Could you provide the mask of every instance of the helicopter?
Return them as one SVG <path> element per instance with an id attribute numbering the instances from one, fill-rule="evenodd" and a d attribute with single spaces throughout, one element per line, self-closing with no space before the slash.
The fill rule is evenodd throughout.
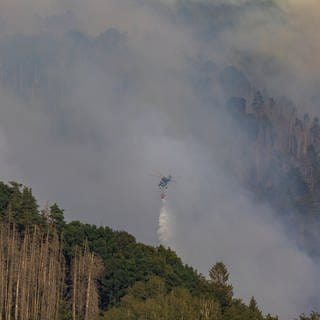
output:
<path id="1" fill-rule="evenodd" d="M 170 174 L 166 176 L 161 174 L 162 173 L 155 173 L 154 175 L 161 178 L 159 183 L 158 186 L 161 192 L 160 196 L 162 201 L 163 200 L 164 200 L 166 196 L 166 191 L 167 193 L 168 186 L 170 182 L 175 181 L 175 178 Z"/>

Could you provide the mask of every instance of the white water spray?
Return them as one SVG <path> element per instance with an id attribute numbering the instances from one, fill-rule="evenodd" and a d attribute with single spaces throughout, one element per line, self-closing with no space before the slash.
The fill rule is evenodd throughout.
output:
<path id="1" fill-rule="evenodd" d="M 157 233 L 158 233 L 159 241 L 163 244 L 168 246 L 171 242 L 173 234 L 173 219 L 167 206 L 166 201 L 165 199 L 162 199 L 162 207 L 160 211 L 159 222 L 159 227 Z"/>

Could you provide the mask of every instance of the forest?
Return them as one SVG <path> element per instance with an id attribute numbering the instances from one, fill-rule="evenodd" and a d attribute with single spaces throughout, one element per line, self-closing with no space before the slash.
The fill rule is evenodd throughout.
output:
<path id="1" fill-rule="evenodd" d="M 263 316 L 253 296 L 248 304 L 233 296 L 233 289 L 227 268 L 222 261 L 213 262 L 206 277 L 182 262 L 175 252 L 162 246 L 154 247 L 137 242 L 133 236 L 124 231 L 115 231 L 108 227 L 99 227 L 75 221 L 67 223 L 64 218 L 64 211 L 55 203 L 40 210 L 30 188 L 15 182 L 0 182 L 0 213 L 1 217 L 0 232 L 0 311 L 2 319 L 55 319 L 59 320 L 124 319 L 194 319 L 276 320 L 277 316 L 269 314 Z M 320 318 L 319 314 L 313 312 L 308 316 L 301 314 L 300 320 L 315 320 Z"/>

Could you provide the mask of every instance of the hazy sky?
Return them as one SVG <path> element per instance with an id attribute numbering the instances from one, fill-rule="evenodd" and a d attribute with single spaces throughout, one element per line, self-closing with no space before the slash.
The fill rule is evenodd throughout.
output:
<path id="1" fill-rule="evenodd" d="M 40 72 L 36 81 L 42 93 L 27 99 L 10 88 L 0 88 L 0 171 L 3 180 L 17 180 L 31 187 L 41 203 L 56 202 L 65 209 L 66 219 L 106 225 L 132 233 L 140 241 L 157 244 L 158 217 L 161 204 L 157 187 L 158 179 L 150 174 L 155 170 L 181 177 L 170 188 L 168 204 L 175 223 L 171 243 L 185 261 L 205 273 L 216 260 L 223 260 L 230 270 L 236 295 L 247 300 L 254 295 L 264 311 L 278 314 L 285 320 L 317 307 L 319 266 L 289 240 L 269 207 L 256 204 L 234 177 L 253 161 L 242 153 L 244 140 L 239 130 L 221 109 L 225 97 L 217 82 L 221 69 L 233 63 L 244 71 L 252 83 L 274 95 L 286 94 L 297 102 L 300 112 L 311 111 L 313 115 L 317 114 L 320 56 L 317 34 L 320 12 L 317 1 L 310 1 L 162 0 L 67 0 L 0 0 L 0 48 L 10 48 L 5 61 L 23 61 L 27 67 L 36 53 L 41 64 L 49 66 L 45 77 Z M 76 30 L 83 32 L 83 38 L 76 40 L 69 33 Z M 101 35 L 110 28 L 115 29 L 115 44 L 111 33 Z M 200 83 L 201 90 L 195 90 L 195 83 Z"/>

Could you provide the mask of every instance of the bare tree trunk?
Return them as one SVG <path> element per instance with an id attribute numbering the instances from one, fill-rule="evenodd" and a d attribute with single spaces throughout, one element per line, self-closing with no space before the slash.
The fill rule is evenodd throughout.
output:
<path id="1" fill-rule="evenodd" d="M 45 233 L 36 227 L 25 230 L 23 238 L 17 231 L 15 225 L 10 223 L 4 224 L 0 224 L 0 319 L 10 320 L 13 319 L 17 320 L 30 319 L 52 320 L 57 318 L 59 305 L 64 286 L 64 273 L 62 246 L 59 238 L 54 229 Z"/>
<path id="2" fill-rule="evenodd" d="M 12 300 L 13 296 L 12 291 L 14 282 L 15 270 L 15 241 L 16 239 L 15 224 L 13 224 L 11 234 L 11 239 L 9 239 L 10 246 L 8 252 L 8 279 L 7 296 L 6 317 L 7 320 L 10 320 L 11 316 L 12 308 Z"/>
<path id="3" fill-rule="evenodd" d="M 94 253 L 91 253 L 91 257 L 90 262 L 88 273 L 88 281 L 87 288 L 86 301 L 85 316 L 85 320 L 89 320 L 89 303 L 90 297 L 91 283 L 92 273 L 93 265 Z"/>
<path id="4" fill-rule="evenodd" d="M 23 241 L 23 253 L 21 257 L 22 261 L 21 262 L 21 267 L 20 271 L 21 275 L 21 287 L 20 285 L 21 297 L 20 307 L 18 310 L 18 318 L 21 318 L 25 311 L 27 298 L 26 295 L 26 276 L 27 262 L 28 248 L 29 234 L 27 230 L 26 230 Z"/>
<path id="5" fill-rule="evenodd" d="M 78 270 L 77 261 L 78 259 L 77 254 L 78 254 L 76 249 L 76 251 L 75 256 L 73 260 L 73 276 L 72 274 L 73 282 L 72 299 L 72 319 L 75 320 L 76 320 L 76 305 L 77 287 L 77 268 Z"/>
<path id="6" fill-rule="evenodd" d="M 38 288 L 37 288 L 36 267 L 36 260 L 35 260 L 37 253 L 37 226 L 35 226 L 33 232 L 32 241 L 30 251 L 30 262 L 29 266 L 30 284 L 29 288 L 30 292 L 30 296 L 28 307 L 28 311 L 27 316 L 31 318 L 37 319 L 35 312 L 36 294 Z"/>
<path id="7" fill-rule="evenodd" d="M 6 257 L 5 262 L 6 266 L 5 267 L 5 272 L 4 291 L 4 311 L 5 319 L 7 319 L 8 303 L 8 285 L 9 279 L 10 273 L 9 275 L 10 257 L 11 246 L 10 237 L 11 230 L 10 229 L 10 225 L 8 224 L 7 228 L 6 232 L 7 231 L 6 251 L 5 253 Z"/>
<path id="8" fill-rule="evenodd" d="M 6 223 L 0 223 L 0 319 L 9 320 L 53 320 L 57 320 L 60 302 L 63 295 L 65 274 L 64 262 L 61 239 L 55 229 L 49 226 L 50 229 L 45 232 L 38 226 L 31 227 L 25 230 L 23 236 L 17 231 L 14 224 Z M 95 281 L 101 270 L 101 263 L 95 255 L 89 251 L 88 246 L 84 245 L 81 249 L 77 248 L 72 264 L 72 320 L 91 320 L 98 313 L 98 296 Z"/>
<path id="9" fill-rule="evenodd" d="M 27 245 L 28 237 L 29 236 L 25 235 L 22 245 L 21 250 L 19 261 L 18 277 L 17 282 L 16 289 L 15 316 L 15 320 L 21 319 L 22 318 L 21 313 L 21 308 L 23 308 L 23 295 L 20 296 L 20 292 L 23 287 L 25 268 L 27 249 Z"/>
<path id="10" fill-rule="evenodd" d="M 5 279 L 5 268 L 4 270 L 5 262 L 5 248 L 6 244 L 5 237 L 4 226 L 2 225 L 0 225 L 0 317 L 2 320 L 3 312 L 3 308 L 5 299 L 4 295 L 5 283 L 4 285 Z"/>
<path id="11" fill-rule="evenodd" d="M 65 261 L 64 261 L 62 245 L 63 241 L 62 234 L 60 240 L 58 237 L 58 257 L 59 265 L 56 267 L 58 268 L 57 273 L 57 278 L 58 286 L 56 294 L 57 296 L 56 300 L 57 302 L 57 306 L 55 312 L 55 317 L 54 319 L 58 320 L 59 309 L 61 301 L 63 294 L 65 279 Z"/>
<path id="12" fill-rule="evenodd" d="M 73 320 L 92 320 L 98 313 L 98 296 L 95 281 L 101 273 L 103 268 L 101 260 L 92 253 L 90 253 L 87 243 L 81 249 L 77 247 L 72 265 L 72 279 L 73 283 L 72 308 L 72 314 Z"/>
<path id="13" fill-rule="evenodd" d="M 39 286 L 42 290 L 42 296 L 40 290 L 38 291 L 39 303 L 39 311 L 41 319 L 47 319 L 48 317 L 48 310 L 49 306 L 55 301 L 50 301 L 49 297 L 48 296 L 50 293 L 50 284 L 47 279 L 48 273 L 48 259 L 50 259 L 48 249 L 49 251 L 49 231 L 48 229 L 46 236 L 45 241 L 41 243 L 40 253 L 41 259 L 39 274 L 39 282 L 40 280 Z"/>
<path id="14" fill-rule="evenodd" d="M 19 299 L 20 287 L 21 265 L 22 260 L 21 258 L 21 254 L 20 252 L 17 267 L 17 278 L 15 294 L 15 309 L 14 316 L 15 320 L 18 320 L 18 315 Z M 23 251 L 22 254 L 23 256 Z"/>

